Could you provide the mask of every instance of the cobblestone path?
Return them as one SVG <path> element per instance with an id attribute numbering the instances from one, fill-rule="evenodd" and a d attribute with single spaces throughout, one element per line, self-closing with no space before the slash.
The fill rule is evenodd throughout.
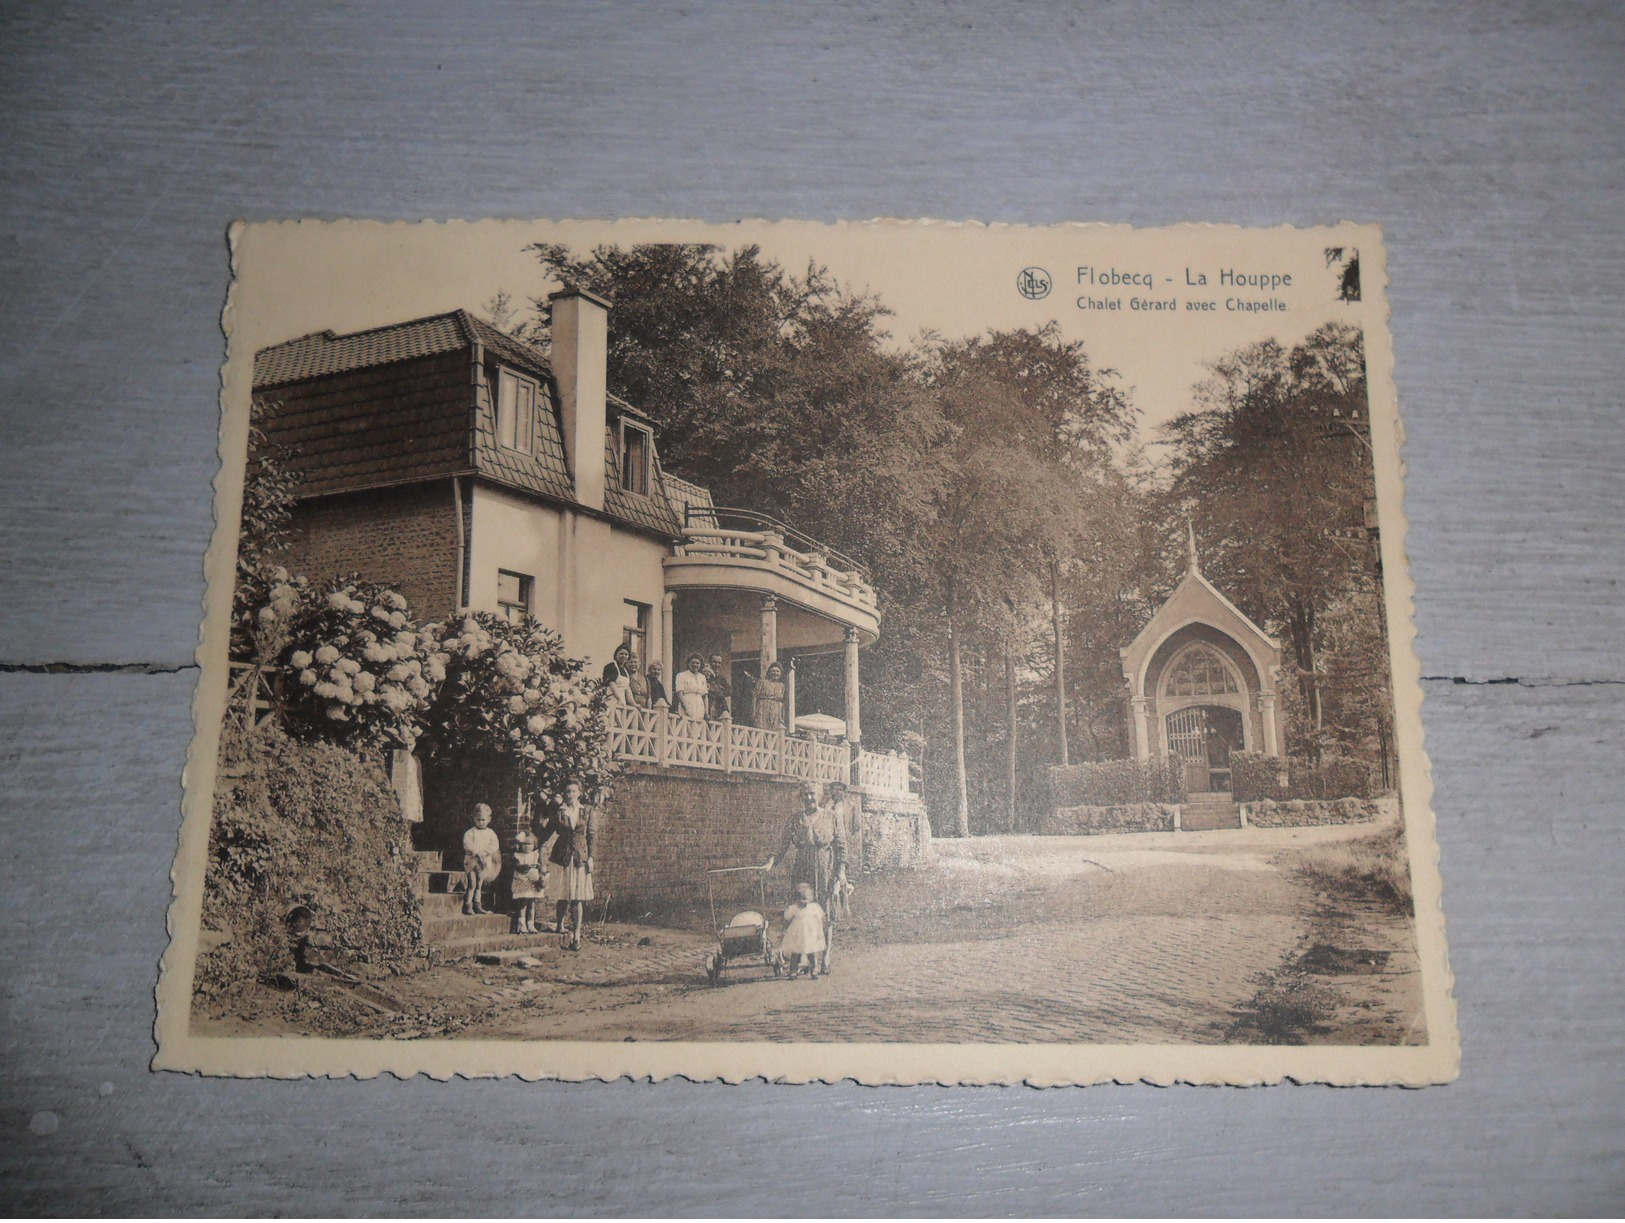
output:
<path id="1" fill-rule="evenodd" d="M 571 957 L 547 946 L 540 970 L 489 969 L 484 980 L 493 1017 L 463 1035 L 490 1038 L 984 1042 L 1218 1043 L 1263 976 L 1281 965 L 1307 931 L 1314 897 L 1301 882 L 1268 862 L 1273 847 L 1305 832 L 1256 832 L 1096 838 L 993 838 L 940 843 L 934 867 L 860 883 L 851 919 L 838 928 L 833 974 L 818 980 L 778 980 L 759 971 L 737 974 L 721 989 L 705 985 L 701 964 L 713 942 L 700 933 L 659 930 L 641 947 L 637 927 L 607 926 L 608 938 Z"/>

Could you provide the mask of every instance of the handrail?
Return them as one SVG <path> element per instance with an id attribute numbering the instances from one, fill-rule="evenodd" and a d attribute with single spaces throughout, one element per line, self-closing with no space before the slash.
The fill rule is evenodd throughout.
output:
<path id="1" fill-rule="evenodd" d="M 618 702 L 610 710 L 611 751 L 623 761 L 663 768 L 673 766 L 824 782 L 853 780 L 853 754 L 857 755 L 856 781 L 860 789 L 875 793 L 912 794 L 908 757 L 865 752 L 844 742 L 830 743 L 788 735 L 784 731 L 733 723 L 731 719 L 689 719 L 660 707 L 647 709 Z"/>
<path id="2" fill-rule="evenodd" d="M 868 567 L 857 560 L 816 540 L 802 532 L 769 515 L 745 508 L 721 506 L 699 506 L 685 505 L 684 526 L 722 530 L 730 529 L 724 518 L 741 520 L 744 530 L 750 531 L 765 527 L 794 545 L 798 550 L 823 556 L 860 575 L 866 582 L 871 580 Z"/>

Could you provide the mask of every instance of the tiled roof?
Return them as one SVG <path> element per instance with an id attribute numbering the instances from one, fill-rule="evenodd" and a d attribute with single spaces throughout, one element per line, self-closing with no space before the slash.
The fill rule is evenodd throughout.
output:
<path id="1" fill-rule="evenodd" d="M 294 397 L 276 428 L 281 440 L 298 445 L 305 464 L 305 492 L 330 492 L 465 469 L 469 402 L 449 383 L 432 397 L 421 394 L 421 376 L 402 386 L 385 370 L 376 377 L 357 372 L 484 345 L 487 358 L 537 376 L 543 387 L 532 454 L 499 446 L 495 436 L 495 384 L 489 385 L 474 415 L 473 466 L 479 474 L 513 488 L 571 504 L 577 503 L 566 456 L 549 363 L 542 351 L 462 309 L 340 336 L 329 329 L 264 349 L 255 355 L 254 382 L 256 392 L 355 373 L 368 385 L 327 392 L 325 382 L 279 393 L 278 398 Z M 672 538 L 681 534 L 680 517 L 668 495 L 665 475 L 655 463 L 656 488 L 648 495 L 629 492 L 618 485 L 613 431 L 606 429 L 606 513 L 630 525 Z M 648 416 L 617 396 L 609 396 L 608 413 L 649 420 Z M 371 403 L 373 382 L 391 404 L 387 415 L 379 413 L 383 403 Z M 432 433 L 435 445 L 411 455 Z M 403 409 L 420 402 L 416 415 Z"/>
<path id="2" fill-rule="evenodd" d="M 654 466 L 654 487 L 649 494 L 636 493 L 621 487 L 613 431 L 606 428 L 605 465 L 605 511 L 618 518 L 672 538 L 681 536 L 681 523 L 666 494 L 664 475 L 656 462 Z"/>
<path id="3" fill-rule="evenodd" d="M 257 389 L 457 350 L 477 340 L 502 357 L 544 376 L 551 372 L 542 352 L 461 309 L 452 312 L 339 336 L 329 329 L 261 350 L 255 356 L 254 384 Z"/>

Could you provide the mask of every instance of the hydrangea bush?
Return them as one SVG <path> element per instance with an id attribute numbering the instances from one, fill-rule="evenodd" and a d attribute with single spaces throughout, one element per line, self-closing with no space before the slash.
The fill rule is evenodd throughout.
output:
<path id="1" fill-rule="evenodd" d="M 290 597 L 279 610 L 273 589 L 271 602 L 259 614 L 288 617 L 290 624 L 280 656 L 292 720 L 334 740 L 362 750 L 414 747 L 423 728 L 423 716 L 447 674 L 448 656 L 441 647 L 438 626 L 417 627 L 401 594 L 376 584 L 352 579 L 317 596 Z"/>
<path id="2" fill-rule="evenodd" d="M 526 791 L 544 803 L 558 800 L 567 782 L 579 782 L 588 793 L 601 792 L 616 773 L 609 747 L 608 692 L 589 677 L 584 663 L 565 654 L 560 636 L 527 615 L 514 621 L 485 612 L 473 612 L 443 629 L 437 644 L 444 659 L 445 678 L 426 716 L 425 746 L 431 754 L 494 753 L 512 756 Z"/>

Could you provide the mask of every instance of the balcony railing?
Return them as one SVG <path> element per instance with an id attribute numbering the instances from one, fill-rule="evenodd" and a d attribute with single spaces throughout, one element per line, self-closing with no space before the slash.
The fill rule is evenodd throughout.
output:
<path id="1" fill-rule="evenodd" d="M 877 606 L 876 596 L 863 565 L 768 516 L 745 510 L 691 505 L 685 508 L 684 540 L 676 547 L 676 555 L 697 558 L 712 557 L 750 561 L 824 592 L 872 610 Z"/>
<path id="2" fill-rule="evenodd" d="M 689 719 L 663 708 L 648 709 L 617 703 L 610 709 L 611 747 L 618 760 L 662 767 L 675 766 L 827 783 L 852 780 L 852 757 L 850 744 L 823 742 L 733 722 Z M 904 795 L 911 793 L 908 756 L 858 751 L 858 787 L 865 792 Z"/>

